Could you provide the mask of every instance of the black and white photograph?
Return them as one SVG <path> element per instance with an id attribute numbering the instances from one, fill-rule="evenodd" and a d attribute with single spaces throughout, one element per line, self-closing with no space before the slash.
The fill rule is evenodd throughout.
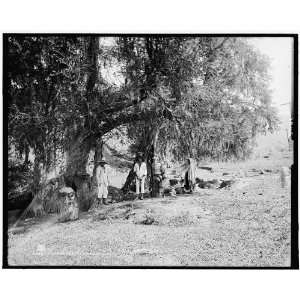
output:
<path id="1" fill-rule="evenodd" d="M 41 33 L 3 33 L 3 40 L 3 255 L 3 268 L 269 268 L 298 269 L 298 223 L 297 159 L 298 34 L 207 34 L 171 33 L 167 34 Z"/>

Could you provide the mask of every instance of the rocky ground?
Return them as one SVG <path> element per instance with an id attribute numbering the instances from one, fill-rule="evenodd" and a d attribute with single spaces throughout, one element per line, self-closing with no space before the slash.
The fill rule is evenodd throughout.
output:
<path id="1" fill-rule="evenodd" d="M 127 201 L 111 204 L 87 213 L 82 213 L 79 221 L 64 223 L 56 223 L 57 216 L 50 216 L 39 219 L 29 219 L 23 224 L 25 231 L 9 235 L 8 260 L 10 265 L 42 265 L 137 266 L 149 265 L 154 266 L 267 266 L 278 267 L 290 265 L 290 212 L 291 202 L 290 184 L 282 189 L 278 173 L 280 166 L 290 166 L 292 162 L 291 154 L 283 153 L 279 158 L 269 157 L 238 164 L 232 163 L 212 164 L 213 171 L 197 170 L 205 179 L 214 178 L 233 178 L 236 184 L 224 189 L 199 189 L 192 195 L 181 195 L 156 199 L 149 199 L 134 201 Z"/>

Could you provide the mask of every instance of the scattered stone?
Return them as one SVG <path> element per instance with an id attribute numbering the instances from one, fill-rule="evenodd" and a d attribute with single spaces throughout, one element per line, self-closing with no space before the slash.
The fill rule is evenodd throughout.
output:
<path id="1" fill-rule="evenodd" d="M 182 187 L 177 187 L 175 188 L 176 194 L 183 194 L 184 192 L 184 188 Z"/>
<path id="2" fill-rule="evenodd" d="M 200 167 L 198 168 L 201 169 L 207 170 L 213 172 L 213 168 L 211 167 L 205 166 Z"/>
<path id="3" fill-rule="evenodd" d="M 107 219 L 107 216 L 105 214 L 101 213 L 99 214 L 95 216 L 94 216 L 93 220 L 96 221 L 102 221 Z"/>
<path id="4" fill-rule="evenodd" d="M 130 209 L 126 211 L 124 215 L 124 218 L 128 220 L 129 218 L 135 215 L 135 212 L 132 210 Z"/>
<path id="5" fill-rule="evenodd" d="M 228 188 L 232 186 L 235 182 L 235 180 L 223 180 L 220 185 L 219 187 L 220 189 L 224 188 Z"/>
<path id="6" fill-rule="evenodd" d="M 150 225 L 154 223 L 155 221 L 155 220 L 151 213 L 147 212 L 144 214 L 139 214 L 135 216 L 134 221 L 135 224 Z"/>
<path id="7" fill-rule="evenodd" d="M 196 186 L 198 186 L 200 188 L 205 189 L 205 188 L 207 189 L 218 188 L 220 184 L 220 181 L 216 179 L 206 181 L 202 179 L 198 178 L 196 178 Z"/>

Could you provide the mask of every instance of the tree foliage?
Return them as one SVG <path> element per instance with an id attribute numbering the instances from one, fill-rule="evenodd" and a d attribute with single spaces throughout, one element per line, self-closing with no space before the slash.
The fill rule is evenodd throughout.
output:
<path id="1" fill-rule="evenodd" d="M 73 175 L 84 169 L 89 151 L 101 143 L 103 136 L 122 125 L 127 125 L 129 135 L 134 141 L 133 149 L 146 152 L 171 153 L 177 160 L 189 154 L 195 158 L 209 157 L 224 159 L 232 157 L 244 158 L 249 154 L 256 134 L 265 130 L 274 130 L 278 121 L 271 102 L 271 93 L 269 89 L 268 60 L 251 47 L 241 38 L 211 37 L 151 36 L 107 38 L 92 36 L 25 36 L 14 35 L 6 36 L 7 70 L 6 78 L 8 91 L 6 100 L 8 104 L 8 131 L 11 142 L 19 153 L 24 156 L 24 164 L 28 163 L 30 150 L 34 153 L 36 170 L 42 162 L 45 167 L 57 162 L 57 153 L 68 153 L 66 172 Z M 115 72 L 113 80 L 106 74 Z"/>
<path id="2" fill-rule="evenodd" d="M 170 87 L 179 86 L 182 93 L 177 95 L 174 102 L 163 101 L 164 104 L 168 103 L 165 111 L 171 112 L 171 118 L 164 121 L 159 135 L 158 152 L 162 154 L 172 154 L 176 160 L 188 155 L 198 159 L 210 157 L 215 159 L 246 158 L 250 154 L 257 134 L 268 130 L 272 131 L 276 129 L 278 122 L 275 109 L 271 106 L 271 92 L 269 88 L 270 78 L 268 74 L 269 64 L 268 59 L 252 49 L 243 39 L 229 38 L 200 38 L 198 39 L 182 39 L 182 52 L 178 54 L 181 60 L 175 59 L 176 54 L 172 52 L 172 61 L 176 60 L 177 71 L 182 70 L 177 77 L 167 76 L 174 80 L 173 85 L 168 82 L 164 83 L 163 78 L 158 79 L 159 85 L 158 89 L 162 99 L 171 99 L 177 93 Z M 136 142 L 140 147 L 144 141 L 142 131 L 148 126 L 146 121 L 142 127 L 131 126 L 130 134 L 137 139 Z M 180 73 L 184 75 L 180 79 Z M 166 60 L 170 59 L 168 54 Z"/>

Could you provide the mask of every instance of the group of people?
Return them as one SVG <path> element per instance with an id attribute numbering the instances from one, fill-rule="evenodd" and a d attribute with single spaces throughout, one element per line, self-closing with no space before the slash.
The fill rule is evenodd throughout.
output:
<path id="1" fill-rule="evenodd" d="M 96 172 L 97 194 L 97 200 L 98 204 L 108 205 L 107 198 L 108 194 L 109 178 L 106 166 L 107 162 L 105 160 L 97 161 Z M 135 178 L 136 194 L 136 199 L 142 200 L 144 196 L 145 190 L 145 182 L 147 175 L 147 165 L 143 158 L 142 154 L 138 153 L 134 166 L 133 170 Z M 192 192 L 194 188 L 195 184 L 195 168 L 193 160 L 189 157 L 183 167 L 184 175 L 184 187 L 186 191 Z"/>

